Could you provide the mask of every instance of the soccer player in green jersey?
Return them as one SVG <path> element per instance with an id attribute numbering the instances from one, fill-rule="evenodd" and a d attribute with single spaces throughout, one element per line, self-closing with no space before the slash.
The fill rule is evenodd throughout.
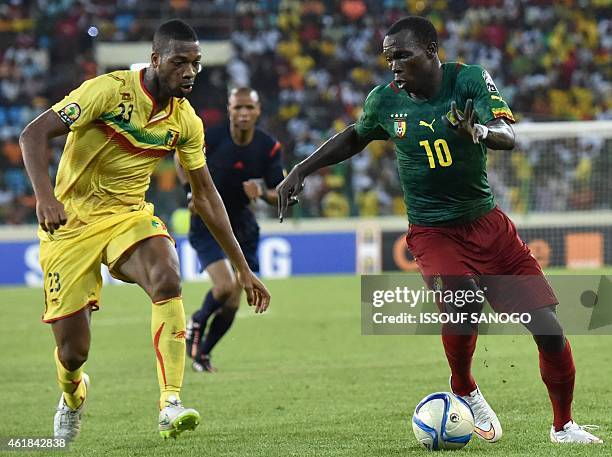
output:
<path id="1" fill-rule="evenodd" d="M 437 33 L 430 21 L 421 17 L 405 17 L 391 26 L 383 40 L 383 53 L 394 76 L 392 83 L 375 87 L 365 101 L 363 113 L 358 121 L 330 139 L 294 168 L 277 189 L 279 197 L 279 215 L 281 222 L 290 203 L 296 202 L 306 176 L 323 167 L 341 162 L 362 151 L 371 141 L 391 139 L 395 144 L 397 163 L 410 223 L 406 241 L 429 287 L 443 287 L 450 290 L 484 290 L 489 302 L 497 312 L 529 311 L 532 322 L 527 325 L 538 346 L 541 376 L 548 390 L 553 410 L 553 424 L 550 431 L 550 441 L 562 443 L 599 443 L 603 442 L 572 420 L 571 404 L 573 396 L 575 369 L 571 349 L 555 313 L 558 301 L 526 244 L 519 238 L 514 224 L 496 205 L 488 183 L 486 168 L 487 149 L 510 149 L 514 147 L 513 115 L 488 73 L 480 66 L 452 62 L 440 63 Z M 477 337 L 477 327 L 447 326 L 442 330 L 442 341 L 450 368 L 452 391 L 467 401 L 474 413 L 477 436 L 488 442 L 496 442 L 503 436 L 500 421 L 480 391 L 471 373 L 471 364 Z M 457 305 L 438 305 L 447 312 L 480 313 L 481 305 L 462 309 Z"/>

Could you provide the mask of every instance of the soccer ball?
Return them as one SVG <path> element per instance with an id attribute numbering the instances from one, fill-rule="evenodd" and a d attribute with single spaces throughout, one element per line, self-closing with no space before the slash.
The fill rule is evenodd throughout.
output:
<path id="1" fill-rule="evenodd" d="M 459 449 L 465 446 L 471 438 L 474 428 L 474 418 L 470 407 L 463 399 L 451 393 L 445 392 L 437 392 L 426 396 L 416 407 L 412 419 L 412 427 L 417 441 L 428 450 L 433 451 L 443 449 Z"/>

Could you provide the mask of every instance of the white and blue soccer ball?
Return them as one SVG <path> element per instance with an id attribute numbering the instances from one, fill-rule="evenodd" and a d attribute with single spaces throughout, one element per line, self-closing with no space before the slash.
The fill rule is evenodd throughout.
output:
<path id="1" fill-rule="evenodd" d="M 471 438 L 474 428 L 474 418 L 470 407 L 463 399 L 451 393 L 445 392 L 437 392 L 426 396 L 416 407 L 412 419 L 412 427 L 417 441 L 428 450 L 433 451 L 444 449 L 459 449 L 465 446 Z"/>

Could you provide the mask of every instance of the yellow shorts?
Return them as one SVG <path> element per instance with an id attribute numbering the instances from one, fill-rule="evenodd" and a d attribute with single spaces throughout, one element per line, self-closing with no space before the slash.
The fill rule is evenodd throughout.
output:
<path id="1" fill-rule="evenodd" d="M 45 309 L 42 318 L 44 322 L 50 323 L 69 316 L 88 306 L 95 310 L 99 308 L 101 285 L 102 287 L 101 264 L 107 265 L 112 275 L 117 278 L 129 282 L 129 278 L 123 277 L 113 268 L 122 255 L 137 243 L 145 239 L 157 236 L 163 236 L 172 240 L 163 222 L 148 208 L 111 216 L 86 227 L 77 236 L 50 240 L 40 240 L 40 263 L 43 271 L 45 300 Z"/>

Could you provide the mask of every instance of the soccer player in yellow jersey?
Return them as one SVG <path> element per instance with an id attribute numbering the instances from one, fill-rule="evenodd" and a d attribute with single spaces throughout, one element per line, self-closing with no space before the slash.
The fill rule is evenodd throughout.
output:
<path id="1" fill-rule="evenodd" d="M 185 355 L 185 319 L 181 293 L 179 263 L 175 246 L 162 221 L 154 216 L 152 205 L 144 200 L 152 173 L 161 157 L 176 152 L 191 184 L 194 207 L 236 267 L 249 304 L 254 305 L 256 313 L 266 311 L 271 295 L 251 271 L 234 236 L 224 207 L 205 164 L 203 125 L 184 96 L 190 93 L 201 64 L 201 55 L 196 34 L 190 26 L 178 19 L 161 24 L 154 36 L 150 66 L 140 71 L 117 71 L 88 80 L 25 127 L 20 139 L 24 162 L 36 195 L 40 245 L 40 260 L 44 276 L 45 306 L 43 322 L 51 323 L 57 346 L 54 350 L 59 386 L 63 390 L 54 420 L 55 436 L 72 440 L 78 434 L 89 381 L 82 369 L 89 353 L 91 313 L 100 306 L 101 264 L 107 265 L 113 277 L 141 286 L 152 301 L 152 334 L 161 393 L 160 400 L 159 430 L 162 437 L 175 437 L 185 430 L 194 430 L 201 418 L 196 410 L 184 408 L 179 397 L 183 378 Z M 49 138 L 69 133 L 60 163 L 54 189 L 48 174 L 47 142 Z"/>

